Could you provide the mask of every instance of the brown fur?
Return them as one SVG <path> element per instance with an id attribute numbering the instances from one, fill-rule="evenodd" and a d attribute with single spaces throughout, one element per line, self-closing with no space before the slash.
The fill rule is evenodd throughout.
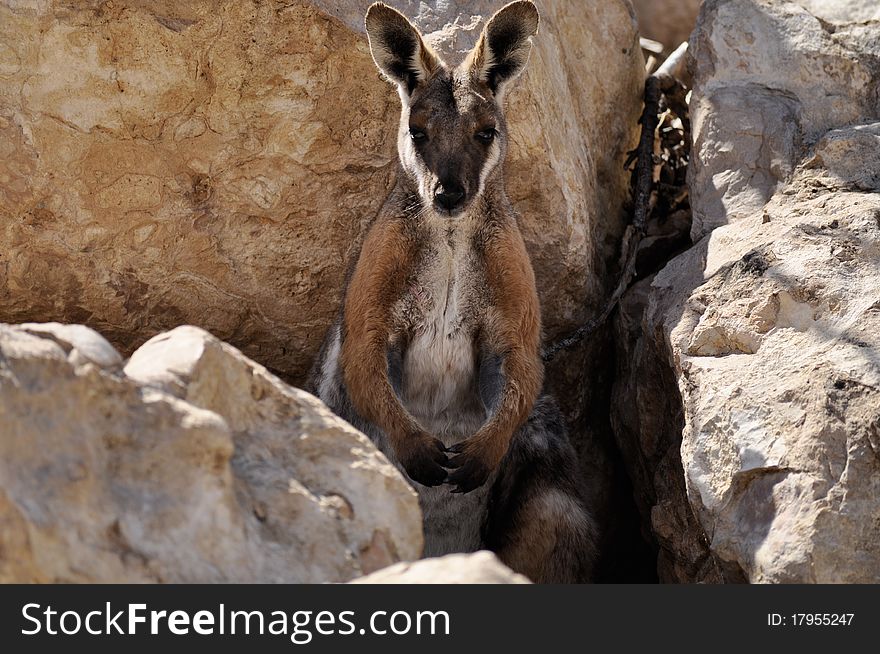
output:
<path id="1" fill-rule="evenodd" d="M 413 336 L 394 324 L 391 308 L 404 293 L 419 249 L 411 219 L 404 212 L 400 215 L 382 213 L 369 231 L 346 293 L 344 308 L 344 335 L 340 362 L 351 401 L 358 412 L 385 432 L 398 460 L 405 465 L 422 455 L 433 454 L 437 447 L 434 439 L 422 429 L 401 404 L 389 381 L 386 354 L 389 343 L 407 341 Z M 480 330 L 481 339 L 494 351 L 505 357 L 505 383 L 495 415 L 461 447 L 459 464 L 470 461 L 475 473 L 485 478 L 497 467 L 507 450 L 513 433 L 525 422 L 541 388 L 543 367 L 540 356 L 540 310 L 532 266 L 516 223 L 512 220 L 489 227 L 482 250 L 489 296 L 489 308 Z"/>
<path id="2" fill-rule="evenodd" d="M 469 441 L 462 450 L 466 457 L 477 459 L 487 471 L 495 470 L 508 448 L 512 435 L 526 420 L 539 394 L 543 377 L 543 366 L 540 355 L 540 310 L 532 266 L 518 228 L 513 222 L 499 227 L 493 238 L 489 239 L 484 250 L 488 286 L 493 309 L 485 323 L 483 337 L 491 349 L 505 357 L 506 384 L 503 388 L 499 404 L 493 416 Z"/>
<path id="3" fill-rule="evenodd" d="M 438 462 L 446 458 L 436 454 L 442 447 L 436 439 L 427 434 L 404 408 L 395 394 L 389 379 L 386 354 L 389 343 L 402 335 L 392 331 L 392 306 L 401 296 L 412 267 L 415 244 L 407 232 L 405 218 L 386 214 L 379 218 L 367 235 L 345 297 L 343 326 L 344 336 L 340 358 L 343 375 L 352 404 L 363 417 L 377 425 L 385 432 L 398 460 L 405 465 L 415 465 L 422 456 Z"/>

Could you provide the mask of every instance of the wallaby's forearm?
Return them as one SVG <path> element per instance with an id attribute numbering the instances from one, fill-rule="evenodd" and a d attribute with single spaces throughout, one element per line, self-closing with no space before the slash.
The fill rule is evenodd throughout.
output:
<path id="1" fill-rule="evenodd" d="M 405 446 L 404 438 L 421 430 L 418 424 L 401 404 L 389 380 L 386 355 L 387 345 L 387 332 L 379 326 L 353 321 L 348 328 L 355 331 L 348 333 L 342 346 L 341 361 L 345 383 L 352 403 L 358 414 L 383 430 L 395 451 Z"/>
<path id="2" fill-rule="evenodd" d="M 389 380 L 388 355 L 394 328 L 394 306 L 405 289 L 417 249 L 408 236 L 403 221 L 380 217 L 367 236 L 346 294 L 343 324 L 343 338 L 340 356 L 343 377 L 351 402 L 358 414 L 381 429 L 385 434 L 395 457 L 413 481 L 429 486 L 440 485 L 448 475 L 444 467 L 448 462 L 443 443 L 426 433 L 402 405 Z"/>
<path id="3" fill-rule="evenodd" d="M 497 399 L 489 402 L 489 419 L 471 438 L 451 449 L 461 455 L 451 462 L 459 468 L 450 475 L 450 482 L 458 484 L 459 491 L 466 492 L 481 484 L 498 465 L 508 450 L 514 433 L 527 419 L 540 391 L 543 377 L 543 367 L 540 357 L 540 309 L 535 286 L 534 274 L 519 232 L 509 226 L 497 226 L 483 249 L 487 282 L 494 306 L 486 317 L 483 327 L 481 348 L 501 358 L 502 364 L 497 372 L 503 379 Z M 487 388 L 497 385 L 484 380 Z"/>
<path id="4" fill-rule="evenodd" d="M 343 339 L 340 359 L 345 383 L 353 406 L 360 415 L 384 431 L 395 450 L 403 444 L 402 440 L 406 435 L 419 431 L 418 424 L 401 404 L 391 385 L 388 374 L 387 354 L 392 327 L 391 320 L 392 307 L 400 293 L 410 267 L 411 250 L 399 224 L 393 221 L 379 219 L 364 241 L 362 252 L 347 289 L 344 310 Z"/>
<path id="5" fill-rule="evenodd" d="M 504 356 L 501 373 L 502 381 L 499 396 L 489 419 L 472 437 L 475 445 L 485 449 L 490 460 L 501 461 L 508 448 L 513 434 L 527 419 L 540 391 L 542 380 L 542 366 L 537 352 L 529 352 L 521 346 L 515 346 Z"/>

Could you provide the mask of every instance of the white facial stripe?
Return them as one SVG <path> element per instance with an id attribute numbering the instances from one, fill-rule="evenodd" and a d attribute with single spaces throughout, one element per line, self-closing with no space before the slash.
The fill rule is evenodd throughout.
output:
<path id="1" fill-rule="evenodd" d="M 480 197 L 485 189 L 485 184 L 488 177 L 500 161 L 501 155 L 501 147 L 495 138 L 490 146 L 489 154 L 484 162 L 480 173 L 478 191 L 476 197 Z"/>
<path id="2" fill-rule="evenodd" d="M 326 356 L 322 366 L 320 380 L 318 386 L 318 395 L 326 400 L 328 398 L 335 395 L 335 387 L 339 357 L 341 352 L 341 342 L 339 328 L 335 327 L 333 334 L 330 349 Z"/>
<path id="3" fill-rule="evenodd" d="M 418 184 L 420 196 L 424 202 L 429 202 L 425 199 L 431 197 L 431 193 L 428 185 L 429 180 L 425 179 L 425 175 L 419 174 L 419 165 L 417 155 L 414 146 L 407 130 L 402 129 L 399 133 L 398 142 L 398 153 L 403 168 L 415 178 Z M 407 117 L 405 114 L 402 119 L 402 125 L 407 124 Z"/>

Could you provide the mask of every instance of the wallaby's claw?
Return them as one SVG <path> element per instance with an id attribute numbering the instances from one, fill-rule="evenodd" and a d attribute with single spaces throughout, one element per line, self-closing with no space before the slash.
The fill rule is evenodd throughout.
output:
<path id="1" fill-rule="evenodd" d="M 413 481 L 426 486 L 437 486 L 443 484 L 447 475 L 444 466 L 448 464 L 448 458 L 445 452 L 445 448 L 440 440 L 424 435 L 415 443 L 408 443 L 407 454 L 399 457 L 401 463 L 407 474 Z"/>
<path id="2" fill-rule="evenodd" d="M 464 453 L 462 453 L 449 460 L 447 467 L 453 469 L 445 479 L 445 483 L 455 486 L 451 492 L 456 493 L 468 493 L 485 484 L 492 470 L 482 462 L 478 457 Z"/>

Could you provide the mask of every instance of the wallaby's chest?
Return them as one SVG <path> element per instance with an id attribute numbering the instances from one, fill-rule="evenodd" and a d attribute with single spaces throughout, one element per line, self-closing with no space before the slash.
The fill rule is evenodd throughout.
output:
<path id="1" fill-rule="evenodd" d="M 449 430 L 459 432 L 465 427 L 461 424 L 462 412 L 468 411 L 476 398 L 473 383 L 477 357 L 475 338 L 483 303 L 480 291 L 482 283 L 478 258 L 465 241 L 444 241 L 428 249 L 420 259 L 397 306 L 400 328 L 406 332 L 404 340 L 407 344 L 403 359 L 403 403 L 425 427 L 437 429 L 439 437 Z"/>

